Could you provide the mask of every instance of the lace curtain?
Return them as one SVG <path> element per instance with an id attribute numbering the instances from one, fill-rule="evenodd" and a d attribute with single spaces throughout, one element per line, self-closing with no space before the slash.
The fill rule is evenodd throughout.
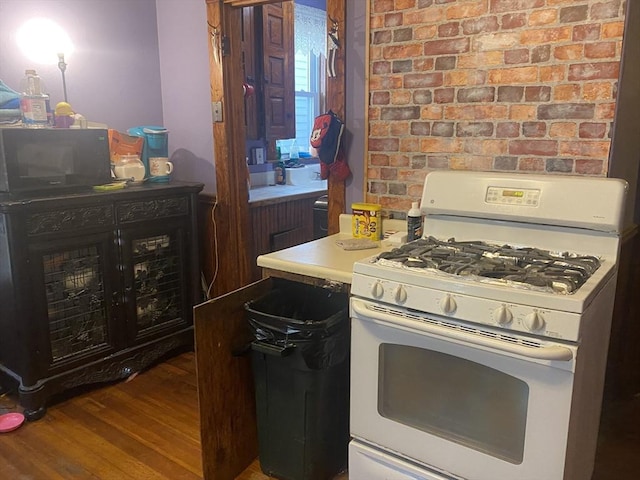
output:
<path id="1" fill-rule="evenodd" d="M 294 24 L 295 52 L 307 54 L 311 52 L 316 55 L 321 54 L 326 57 L 326 39 L 327 35 L 326 18 L 326 12 L 322 10 L 295 3 L 294 12 Z"/>

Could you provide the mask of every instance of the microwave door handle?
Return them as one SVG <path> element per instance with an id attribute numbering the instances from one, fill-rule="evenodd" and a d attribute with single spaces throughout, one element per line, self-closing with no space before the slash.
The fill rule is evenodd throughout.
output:
<path id="1" fill-rule="evenodd" d="M 462 342 L 468 343 L 530 358 L 540 360 L 571 361 L 574 353 L 568 348 L 560 346 L 553 346 L 537 348 L 502 341 L 436 325 L 425 322 L 411 321 L 382 312 L 367 309 L 365 303 L 356 299 L 351 299 L 352 310 L 360 317 L 368 318 L 378 323 L 379 322 L 393 326 L 399 326 L 403 328 L 435 335 Z"/>

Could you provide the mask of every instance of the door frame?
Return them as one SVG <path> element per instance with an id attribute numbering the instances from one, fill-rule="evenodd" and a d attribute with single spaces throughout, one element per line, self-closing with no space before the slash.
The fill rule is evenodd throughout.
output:
<path id="1" fill-rule="evenodd" d="M 245 140 L 244 107 L 242 85 L 244 80 L 241 65 L 241 41 L 242 7 L 274 2 L 271 0 L 205 0 L 207 12 L 210 68 L 210 85 L 212 106 L 219 101 L 222 106 L 222 120 L 212 122 L 216 179 L 216 203 L 212 213 L 217 232 L 217 278 L 214 290 L 216 294 L 226 293 L 252 282 L 252 266 L 254 262 L 251 240 L 254 233 L 249 221 L 249 197 L 248 174 L 245 162 Z M 331 109 L 345 121 L 345 36 L 346 0 L 327 0 L 328 28 L 337 27 L 337 34 L 342 43 L 336 52 L 335 77 L 327 77 L 327 110 Z M 339 215 L 345 212 L 345 182 L 330 175 L 328 179 L 328 231 L 330 235 L 339 231 Z"/>

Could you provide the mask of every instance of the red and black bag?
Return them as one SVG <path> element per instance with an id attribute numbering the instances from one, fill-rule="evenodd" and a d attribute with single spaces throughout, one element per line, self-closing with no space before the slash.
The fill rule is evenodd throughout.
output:
<path id="1" fill-rule="evenodd" d="M 347 178 L 350 173 L 341 144 L 344 128 L 344 124 L 335 113 L 330 110 L 328 112 L 315 118 L 312 133 L 310 139 L 310 144 L 316 151 L 321 161 L 321 178 L 326 179 L 330 174 L 335 178 L 339 180 L 343 180 Z"/>
<path id="2" fill-rule="evenodd" d="M 342 135 L 344 128 L 344 124 L 335 113 L 330 110 L 326 113 L 318 116 L 314 119 L 314 124 L 310 139 L 311 146 L 315 148 L 321 161 L 329 165 L 335 161 L 341 144 Z"/>

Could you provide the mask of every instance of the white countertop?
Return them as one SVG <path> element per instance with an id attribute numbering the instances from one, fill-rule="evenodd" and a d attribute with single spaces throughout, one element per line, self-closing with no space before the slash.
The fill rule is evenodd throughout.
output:
<path id="1" fill-rule="evenodd" d="M 322 279 L 350 284 L 352 280 L 353 264 L 358 260 L 376 255 L 393 247 L 387 242 L 381 242 L 380 246 L 376 248 L 357 250 L 345 250 L 336 244 L 336 241 L 354 238 L 351 234 L 351 215 L 342 214 L 340 218 L 340 233 L 292 247 L 257 257 L 257 263 L 260 267 Z M 392 229 L 397 231 L 406 230 L 406 222 L 399 220 L 387 220 L 382 224 L 385 231 Z"/>
<path id="2" fill-rule="evenodd" d="M 314 193 L 320 196 L 327 193 L 327 180 L 323 181 L 313 181 L 306 185 L 282 185 L 264 186 L 252 188 L 249 191 L 249 203 L 259 202 L 269 200 L 290 197 Z"/>

